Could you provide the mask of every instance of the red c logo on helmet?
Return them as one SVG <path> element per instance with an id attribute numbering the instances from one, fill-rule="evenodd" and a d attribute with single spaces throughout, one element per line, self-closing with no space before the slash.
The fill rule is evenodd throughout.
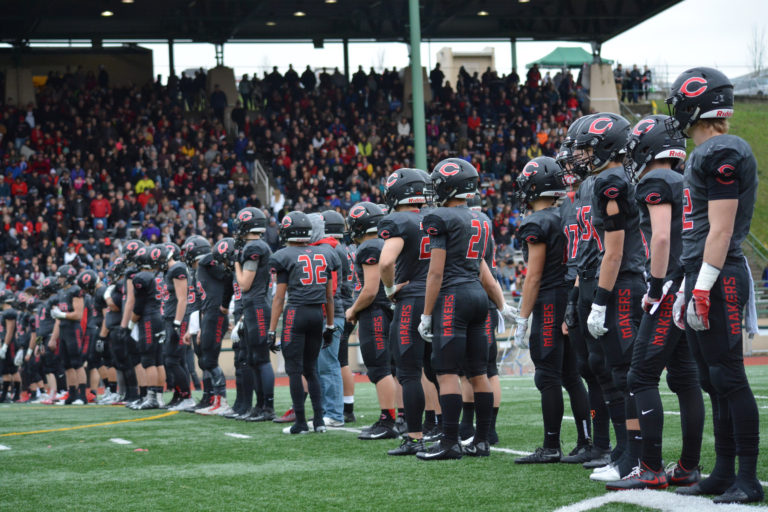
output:
<path id="1" fill-rule="evenodd" d="M 152 250 L 150 254 L 151 258 L 154 260 L 158 259 L 160 257 L 161 251 L 157 248 L 156 248 Z"/>
<path id="2" fill-rule="evenodd" d="M 226 243 L 222 243 L 218 244 L 218 250 L 219 254 L 223 254 L 222 255 L 226 253 L 228 248 L 228 244 Z"/>
<path id="3" fill-rule="evenodd" d="M 448 162 L 439 167 L 438 172 L 442 175 L 448 177 L 458 174 L 460 170 L 460 166 L 456 163 L 452 162 Z M 453 170 L 449 170 L 449 168 L 453 168 Z"/>
<path id="4" fill-rule="evenodd" d="M 619 190 L 615 187 L 610 187 L 604 191 L 604 195 L 609 198 L 611 199 L 615 199 L 619 194 Z"/>
<path id="5" fill-rule="evenodd" d="M 647 133 L 653 129 L 656 124 L 656 121 L 652 119 L 646 119 L 640 121 L 635 127 L 632 132 L 635 135 L 639 136 L 643 134 Z"/>
<path id="6" fill-rule="evenodd" d="M 355 219 L 359 218 L 366 212 L 366 208 L 362 205 L 358 205 L 353 208 L 350 212 L 349 216 Z"/>
<path id="7" fill-rule="evenodd" d="M 253 216 L 252 212 L 248 211 L 244 211 L 243 213 L 242 211 L 238 217 L 239 220 L 245 222 L 252 219 L 254 217 Z"/>
<path id="8" fill-rule="evenodd" d="M 688 79 L 681 85 L 680 90 L 684 95 L 691 98 L 696 97 L 704 93 L 708 88 L 706 79 L 699 77 L 692 77 Z M 691 91 L 688 87 L 692 84 L 698 84 L 701 86 Z"/>
<path id="9" fill-rule="evenodd" d="M 91 280 L 91 275 L 87 273 L 82 276 L 82 281 L 85 285 L 87 283 Z"/>
<path id="10" fill-rule="evenodd" d="M 525 166 L 522 172 L 523 176 L 527 177 L 528 178 L 536 174 L 537 170 L 535 169 L 539 167 L 539 165 L 537 162 L 531 161 Z M 529 168 L 533 168 L 530 171 Z"/>
<path id="11" fill-rule="evenodd" d="M 283 219 L 281 223 L 281 227 L 287 228 L 287 227 L 291 226 L 292 222 L 292 218 L 290 216 L 286 215 Z"/>
<path id="12" fill-rule="evenodd" d="M 138 243 L 134 242 L 131 242 L 126 245 L 126 249 L 129 251 L 136 250 L 138 246 Z"/>
<path id="13" fill-rule="evenodd" d="M 658 204 L 661 200 L 661 195 L 655 192 L 652 192 L 647 195 L 645 199 L 645 202 L 649 204 Z"/>
<path id="14" fill-rule="evenodd" d="M 591 124 L 588 130 L 588 133 L 596 134 L 600 135 L 604 133 L 612 127 L 613 123 L 612 119 L 607 117 L 601 117 L 594 120 Z M 600 123 L 604 123 L 601 126 Z"/>
<path id="15" fill-rule="evenodd" d="M 392 186 L 397 180 L 400 177 L 396 174 L 398 173 L 393 173 L 387 178 L 386 185 L 388 188 Z"/>

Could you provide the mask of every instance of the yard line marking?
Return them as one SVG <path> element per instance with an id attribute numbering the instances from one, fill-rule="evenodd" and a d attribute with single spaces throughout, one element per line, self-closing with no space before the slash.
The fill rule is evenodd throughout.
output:
<path id="1" fill-rule="evenodd" d="M 26 435 L 39 434 L 55 432 L 61 432 L 89 428 L 107 426 L 126 423 L 148 421 L 168 417 L 179 413 L 176 411 L 170 411 L 158 415 L 141 418 L 122 420 L 69 427 L 41 430 L 21 432 L 15 432 L 0 434 L 0 437 L 4 437 Z"/>
<path id="2" fill-rule="evenodd" d="M 556 512 L 581 512 L 599 508 L 611 503 L 620 503 L 629 504 L 651 508 L 663 511 L 697 510 L 699 512 L 725 511 L 729 512 L 744 511 L 754 511 L 755 507 L 733 504 L 715 504 L 709 499 L 701 497 L 678 495 L 668 492 L 649 490 L 632 490 L 608 493 L 602 496 L 586 499 L 579 502 L 556 509 Z"/>
<path id="3" fill-rule="evenodd" d="M 757 399 L 768 399 L 768 396 L 759 395 L 755 395 L 753 396 Z"/>
<path id="4" fill-rule="evenodd" d="M 327 427 L 327 432 L 334 431 L 344 431 L 349 432 L 360 434 L 363 431 L 360 429 L 344 427 Z"/>
<path id="5" fill-rule="evenodd" d="M 0 445 L 0 451 L 10 450 L 11 448 L 5 445 Z"/>
<path id="6" fill-rule="evenodd" d="M 112 438 L 108 441 L 121 445 L 127 445 L 132 444 L 132 442 L 128 440 L 120 438 Z"/>
<path id="7" fill-rule="evenodd" d="M 490 447 L 490 451 L 495 451 L 505 453 L 516 455 L 523 456 L 531 455 L 532 452 L 514 450 L 506 448 L 496 447 Z"/>
<path id="8" fill-rule="evenodd" d="M 759 481 L 760 484 L 764 487 L 768 487 L 768 482 L 764 481 Z M 709 477 L 711 475 L 707 474 L 703 474 L 702 472 L 702 477 L 705 478 Z"/>
<path id="9" fill-rule="evenodd" d="M 225 435 L 231 437 L 241 439 L 249 439 L 253 437 L 248 435 L 236 433 L 225 433 Z"/>

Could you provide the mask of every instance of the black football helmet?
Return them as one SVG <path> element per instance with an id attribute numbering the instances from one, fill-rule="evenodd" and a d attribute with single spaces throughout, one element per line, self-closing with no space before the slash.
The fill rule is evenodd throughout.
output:
<path id="1" fill-rule="evenodd" d="M 441 206 L 448 200 L 453 198 L 462 199 L 468 199 L 474 196 L 478 187 L 479 177 L 478 173 L 474 166 L 465 160 L 458 158 L 450 158 L 441 161 L 435 166 L 430 177 L 436 198 L 436 203 Z"/>
<path id="2" fill-rule="evenodd" d="M 56 274 L 59 279 L 63 279 L 63 284 L 70 285 L 74 283 L 78 274 L 76 269 L 73 266 L 65 264 L 58 268 Z"/>
<path id="3" fill-rule="evenodd" d="M 343 238 L 346 228 L 344 217 L 339 213 L 334 210 L 327 210 L 321 213 L 323 217 L 325 226 L 325 231 L 326 235 L 339 239 Z"/>
<path id="4" fill-rule="evenodd" d="M 164 272 L 167 270 L 168 266 L 169 253 L 168 249 L 164 243 L 156 244 L 149 247 L 148 251 L 151 268 Z"/>
<path id="5" fill-rule="evenodd" d="M 243 241 L 248 233 L 262 233 L 266 231 L 267 221 L 265 214 L 260 209 L 253 207 L 246 207 L 239 211 L 234 221 L 234 239 Z"/>
<path id="6" fill-rule="evenodd" d="M 665 115 L 650 115 L 645 117 L 633 127 L 626 144 L 625 168 L 631 181 L 636 182 L 649 162 L 654 160 L 665 159 L 672 159 L 684 161 L 686 157 L 686 140 L 681 137 L 673 137 L 667 128 L 670 117 Z"/>
<path id="7" fill-rule="evenodd" d="M 0 303 L 11 305 L 15 301 L 15 297 L 14 293 L 9 290 L 0 290 Z"/>
<path id="8" fill-rule="evenodd" d="M 139 240 L 134 239 L 132 240 L 128 240 L 123 247 L 123 256 L 128 264 L 136 263 L 135 259 L 136 253 L 141 247 L 145 247 L 145 244 Z"/>
<path id="9" fill-rule="evenodd" d="M 207 239 L 198 235 L 192 235 L 185 240 L 182 251 L 185 263 L 190 266 L 196 261 L 203 257 L 211 252 L 211 246 Z"/>
<path id="10" fill-rule="evenodd" d="M 378 205 L 370 202 L 361 202 L 354 205 L 349 211 L 347 222 L 352 239 L 359 239 L 370 233 L 376 233 L 378 224 L 385 214 Z"/>
<path id="11" fill-rule="evenodd" d="M 88 269 L 83 271 L 78 275 L 76 280 L 76 284 L 87 293 L 92 294 L 95 290 L 99 280 L 98 275 L 92 270 Z"/>
<path id="12" fill-rule="evenodd" d="M 672 83 L 671 94 L 666 100 L 671 118 L 667 123 L 667 128 L 674 138 L 687 137 L 689 128 L 700 119 L 708 119 L 729 118 L 733 116 L 734 99 L 733 84 L 723 73 L 716 69 L 707 67 L 695 67 L 684 72 Z"/>
<path id="13" fill-rule="evenodd" d="M 172 242 L 165 242 L 164 244 L 168 252 L 168 259 L 172 259 L 179 263 L 182 259 L 181 250 L 178 245 Z"/>
<path id="14" fill-rule="evenodd" d="M 58 284 L 56 278 L 51 276 L 46 276 L 40 281 L 39 292 L 40 299 L 45 299 L 55 294 L 58 288 Z"/>
<path id="15" fill-rule="evenodd" d="M 311 236 L 312 225 L 310 220 L 305 213 L 297 211 L 286 213 L 282 220 L 279 229 L 280 238 L 283 243 L 291 242 L 300 243 L 309 243 Z"/>
<path id="16" fill-rule="evenodd" d="M 517 179 L 518 197 L 518 201 L 525 211 L 527 205 L 540 198 L 555 198 L 564 197 L 566 194 L 565 186 L 561 177 L 561 169 L 556 160 L 550 157 L 542 156 L 529 161 L 524 168 Z"/>
<path id="17" fill-rule="evenodd" d="M 576 169 L 573 169 L 573 148 L 574 140 L 582 124 L 591 116 L 587 115 L 574 120 L 569 127 L 556 156 L 556 160 L 563 171 L 563 181 L 567 184 L 571 184 L 577 180 L 585 179 L 586 174 L 578 174 Z"/>
<path id="18" fill-rule="evenodd" d="M 580 124 L 574 138 L 573 146 L 574 154 L 573 158 L 574 172 L 578 173 L 599 172 L 610 162 L 618 159 L 623 156 L 627 137 L 630 130 L 630 123 L 624 118 L 614 113 L 605 112 L 594 114 Z M 586 151 L 591 147 L 591 155 Z"/>
<path id="19" fill-rule="evenodd" d="M 220 240 L 215 243 L 212 250 L 213 258 L 220 266 L 231 272 L 234 270 L 234 263 L 236 250 L 234 238 L 227 237 Z"/>
<path id="20" fill-rule="evenodd" d="M 116 283 L 123 275 L 126 269 L 128 263 L 124 257 L 120 256 L 115 259 L 112 265 L 107 272 L 107 275 L 111 283 Z"/>
<path id="21" fill-rule="evenodd" d="M 152 260 L 151 262 L 149 247 L 143 246 L 138 249 L 134 255 L 134 263 L 141 269 L 148 270 L 152 268 Z"/>
<path id="22" fill-rule="evenodd" d="M 427 185 L 430 181 L 425 172 L 418 169 L 406 168 L 401 168 L 390 174 L 386 181 L 385 202 L 392 211 L 399 205 L 421 205 L 427 203 Z"/>

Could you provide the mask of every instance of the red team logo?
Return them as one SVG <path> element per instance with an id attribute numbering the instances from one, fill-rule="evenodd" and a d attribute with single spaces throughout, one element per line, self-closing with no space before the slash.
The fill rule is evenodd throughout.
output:
<path id="1" fill-rule="evenodd" d="M 243 222 L 247 222 L 253 218 L 253 216 L 252 212 L 248 211 L 243 211 L 238 217 L 238 219 Z"/>
<path id="2" fill-rule="evenodd" d="M 717 171 L 718 175 L 724 178 L 730 178 L 732 177 L 735 170 L 735 167 L 729 164 L 725 164 L 721 166 L 720 166 Z"/>
<path id="3" fill-rule="evenodd" d="M 219 254 L 223 254 L 222 255 L 226 253 L 228 248 L 228 244 L 224 243 L 220 244 L 219 243 L 218 250 Z"/>
<path id="4" fill-rule="evenodd" d="M 459 173 L 460 169 L 459 165 L 453 162 L 448 162 L 441 166 L 437 171 L 442 175 L 448 177 L 455 175 Z"/>
<path id="5" fill-rule="evenodd" d="M 379 232 L 379 237 L 386 240 L 387 239 L 390 237 L 390 234 L 388 230 L 384 229 Z"/>
<path id="6" fill-rule="evenodd" d="M 613 126 L 613 122 L 610 118 L 606 117 L 601 117 L 594 120 L 591 124 L 588 130 L 588 133 L 600 135 L 605 133 L 609 129 Z"/>
<path id="7" fill-rule="evenodd" d="M 642 121 L 635 126 L 632 133 L 635 135 L 640 136 L 648 132 L 653 129 L 656 124 L 656 121 L 652 119 L 648 119 Z"/>
<path id="8" fill-rule="evenodd" d="M 86 273 L 87 274 L 84 274 L 82 278 L 82 282 L 85 284 L 91 281 L 91 275 Z"/>
<path id="9" fill-rule="evenodd" d="M 649 204 L 658 204 L 661 200 L 661 195 L 655 192 L 652 192 L 647 195 L 645 199 L 645 202 Z"/>
<path id="10" fill-rule="evenodd" d="M 281 223 L 281 226 L 285 228 L 289 227 L 292 223 L 292 221 L 291 217 L 286 215 L 283 219 Z"/>
<path id="11" fill-rule="evenodd" d="M 360 217 L 364 214 L 366 210 L 364 206 L 358 205 L 351 210 L 349 216 L 356 219 Z"/>
<path id="12" fill-rule="evenodd" d="M 150 255 L 152 260 L 155 261 L 159 259 L 161 251 L 159 249 L 155 248 L 156 249 L 153 249 Z"/>
<path id="13" fill-rule="evenodd" d="M 699 77 L 692 77 L 687 80 L 681 85 L 680 90 L 684 95 L 690 98 L 696 97 L 704 93 L 707 89 L 707 82 L 705 78 Z M 698 87 L 695 86 L 698 84 Z M 693 89 L 690 87 L 693 86 Z"/>
<path id="14" fill-rule="evenodd" d="M 393 173 L 393 174 L 389 176 L 386 182 L 386 185 L 388 188 L 392 186 L 397 181 L 398 177 L 399 176 L 395 173 Z"/>
<path id="15" fill-rule="evenodd" d="M 619 190 L 615 187 L 610 187 L 604 191 L 604 195 L 609 198 L 611 199 L 615 199 L 619 194 Z"/>
<path id="16" fill-rule="evenodd" d="M 534 175 L 535 175 L 539 166 L 537 162 L 530 161 L 524 168 L 522 172 L 523 176 L 527 177 L 525 178 L 529 178 Z"/>

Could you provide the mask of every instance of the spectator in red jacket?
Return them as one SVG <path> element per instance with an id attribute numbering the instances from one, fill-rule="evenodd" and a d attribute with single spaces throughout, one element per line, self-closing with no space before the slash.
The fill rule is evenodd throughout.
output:
<path id="1" fill-rule="evenodd" d="M 99 190 L 95 199 L 92 200 L 90 206 L 90 211 L 93 218 L 93 223 L 94 229 L 101 220 L 101 226 L 106 230 L 107 224 L 107 219 L 111 214 L 112 210 L 110 201 L 104 197 L 103 192 Z"/>
<path id="2" fill-rule="evenodd" d="M 28 192 L 28 188 L 26 183 L 22 180 L 19 176 L 14 182 L 11 187 L 11 193 L 13 197 L 22 196 L 26 196 Z"/>

